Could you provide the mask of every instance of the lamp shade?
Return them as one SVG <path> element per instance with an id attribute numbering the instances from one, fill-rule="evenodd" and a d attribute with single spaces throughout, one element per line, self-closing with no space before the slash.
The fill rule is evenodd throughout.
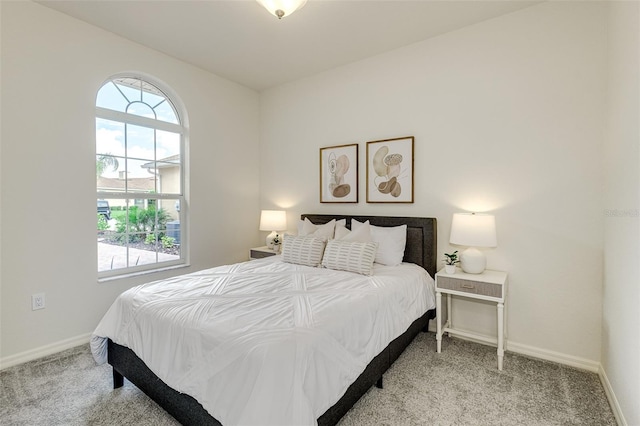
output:
<path id="1" fill-rule="evenodd" d="M 287 227 L 286 222 L 286 212 L 283 210 L 262 210 L 261 215 L 259 230 L 264 231 L 279 231 L 286 230 Z"/>
<path id="2" fill-rule="evenodd" d="M 493 215 L 470 213 L 454 213 L 452 221 L 450 239 L 450 243 L 453 244 L 471 247 L 496 247 L 497 243 L 495 219 Z"/>
<path id="3" fill-rule="evenodd" d="M 272 14 L 280 19 L 291 14 L 305 5 L 307 0 L 256 0 Z"/>

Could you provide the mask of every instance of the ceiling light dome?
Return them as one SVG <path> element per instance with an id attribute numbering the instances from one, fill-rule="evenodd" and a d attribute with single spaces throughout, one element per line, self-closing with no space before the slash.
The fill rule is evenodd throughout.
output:
<path id="1" fill-rule="evenodd" d="M 307 0 L 256 0 L 272 14 L 280 19 L 291 14 L 297 10 L 301 8 L 306 4 Z"/>

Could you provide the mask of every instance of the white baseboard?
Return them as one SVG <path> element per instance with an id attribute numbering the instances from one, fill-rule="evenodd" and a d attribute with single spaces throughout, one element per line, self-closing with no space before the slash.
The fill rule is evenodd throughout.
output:
<path id="1" fill-rule="evenodd" d="M 601 367 L 599 362 L 557 352 L 508 341 L 507 344 L 506 350 L 512 352 L 562 364 L 589 371 L 596 373 L 599 373 Z"/>
<path id="2" fill-rule="evenodd" d="M 522 344 L 511 341 L 505 340 L 505 351 L 508 351 L 536 358 L 554 362 L 597 373 L 601 371 L 601 366 L 599 362 L 594 361 L 561 353 Z M 452 331 L 453 337 L 477 343 L 497 347 L 496 338 L 491 336 L 484 336 L 473 333 L 466 334 L 466 330 L 458 330 L 462 334 L 457 334 Z M 436 332 L 435 327 L 429 327 L 429 331 Z"/>
<path id="3" fill-rule="evenodd" d="M 67 339 L 27 351 L 3 358 L 0 358 L 0 370 L 4 369 L 33 360 L 60 352 L 67 349 L 88 343 L 90 339 L 91 333 L 87 333 L 82 335 Z"/>
<path id="4" fill-rule="evenodd" d="M 601 382 L 605 391 L 606 395 L 615 417 L 618 425 L 621 426 L 627 426 L 628 424 L 625 419 L 612 387 L 607 376 L 605 371 L 601 364 L 598 373 Z"/>

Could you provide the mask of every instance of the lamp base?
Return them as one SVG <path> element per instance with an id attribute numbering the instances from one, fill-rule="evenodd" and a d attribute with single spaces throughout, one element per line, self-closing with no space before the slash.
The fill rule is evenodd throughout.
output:
<path id="1" fill-rule="evenodd" d="M 278 234 L 276 231 L 272 231 L 266 238 L 266 246 L 270 249 L 274 249 L 274 246 L 273 241 Z"/>
<path id="2" fill-rule="evenodd" d="M 460 258 L 460 265 L 463 271 L 467 273 L 474 274 L 480 274 L 485 270 L 486 266 L 486 256 L 481 251 L 474 247 L 470 247 L 461 253 Z"/>

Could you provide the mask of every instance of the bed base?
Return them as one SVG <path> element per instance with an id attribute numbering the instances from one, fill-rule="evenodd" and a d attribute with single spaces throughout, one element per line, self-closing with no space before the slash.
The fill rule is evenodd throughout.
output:
<path id="1" fill-rule="evenodd" d="M 108 339 L 108 362 L 113 368 L 114 389 L 123 386 L 125 377 L 183 425 L 214 426 L 221 426 L 220 422 L 214 418 L 192 397 L 174 390 L 157 377 L 131 349 L 115 343 Z M 372 360 L 363 372 L 347 390 L 340 400 L 323 414 L 318 420 L 318 426 L 328 426 L 335 425 L 372 386 L 382 387 L 382 376 L 421 330 L 427 331 L 429 320 L 435 318 L 435 310 L 430 310 L 414 322 L 404 333 L 394 340 L 378 355 Z"/>

